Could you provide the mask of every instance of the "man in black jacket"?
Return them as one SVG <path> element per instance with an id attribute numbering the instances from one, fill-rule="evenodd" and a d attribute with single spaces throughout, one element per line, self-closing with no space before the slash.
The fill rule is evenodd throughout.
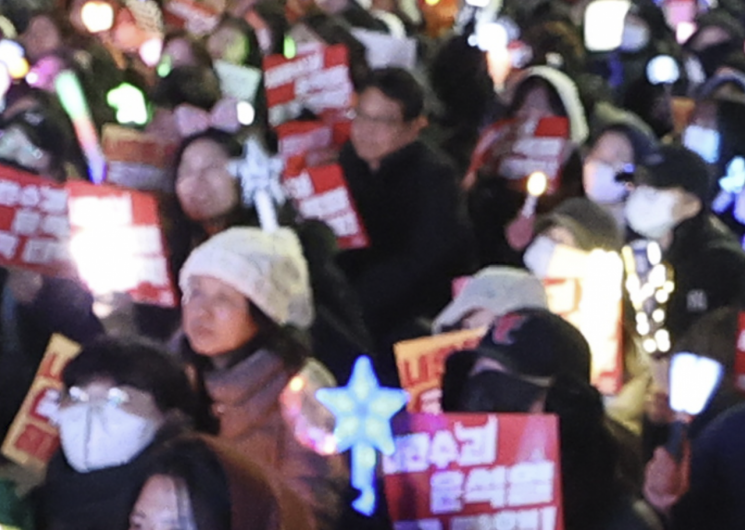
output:
<path id="1" fill-rule="evenodd" d="M 340 264 L 349 277 L 359 296 L 371 331 L 384 344 L 409 334 L 413 323 L 420 317 L 432 317 L 450 300 L 450 280 L 466 271 L 470 240 L 453 169 L 439 154 L 417 139 L 426 122 L 423 113 L 423 90 L 412 75 L 401 69 L 390 68 L 376 71 L 360 92 L 351 134 L 351 140 L 342 150 L 340 161 L 352 196 L 370 240 L 369 248 L 345 251 L 340 257 Z"/>
<path id="2" fill-rule="evenodd" d="M 745 304 L 745 254 L 733 234 L 709 212 L 711 181 L 707 165 L 698 155 L 681 146 L 665 146 L 654 160 L 639 172 L 638 186 L 629 197 L 626 207 L 626 218 L 631 229 L 643 236 L 658 242 L 663 252 L 663 259 L 672 267 L 675 289 L 669 298 L 666 324 L 673 344 L 700 316 L 721 307 Z"/>

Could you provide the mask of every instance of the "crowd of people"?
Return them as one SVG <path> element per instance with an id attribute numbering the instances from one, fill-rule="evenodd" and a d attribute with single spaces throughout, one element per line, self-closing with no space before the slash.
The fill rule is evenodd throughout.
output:
<path id="1" fill-rule="evenodd" d="M 567 0 L 6 0 L 0 7 L 0 77 L 8 78 L 0 120 L 0 170 L 21 170 L 56 184 L 97 179 L 96 158 L 58 79 L 70 72 L 80 84 L 90 124 L 100 139 L 113 123 L 174 147 L 163 175 L 144 191 L 156 198 L 178 305 L 168 308 L 145 304 L 121 292 L 95 293 L 84 277 L 57 277 L 13 265 L 0 269 L 0 435 L 5 439 L 27 396 L 51 337 L 58 333 L 82 346 L 65 368 L 54 420 L 60 445 L 40 476 L 29 475 L 20 462 L 0 456 L 0 527 L 47 530 L 256 530 L 392 528 L 384 494 L 373 517 L 354 512 L 349 455 L 335 451 L 333 414 L 315 397 L 318 389 L 347 384 L 358 356 L 369 355 L 382 385 L 401 387 L 394 346 L 402 341 L 461 330 L 485 330 L 476 347 L 452 352 L 443 363 L 441 406 L 444 412 L 552 414 L 559 418 L 563 527 L 570 530 L 739 528 L 745 461 L 740 444 L 745 433 L 741 328 L 745 294 L 745 10 L 740 1 Z M 224 73 L 230 66 L 265 74 L 269 58 L 293 59 L 308 50 L 341 45 L 346 51 L 345 74 L 354 92 L 347 109 L 329 114 L 307 104 L 291 119 L 333 127 L 333 143 L 300 154 L 304 170 L 337 165 L 366 244 L 344 245 L 337 226 L 305 211 L 286 189 L 272 187 L 270 215 L 234 164 L 257 144 L 289 174 L 271 88 L 259 82 L 252 101 L 233 100 Z M 596 379 L 596 342 L 559 307 L 552 281 L 608 272 L 597 256 L 615 256 L 624 269 L 619 285 L 619 318 L 596 326 L 618 330 L 617 387 L 610 391 Z M 671 406 L 668 364 L 682 352 L 717 361 L 723 374 L 699 413 L 686 415 Z M 147 119 L 123 122 L 110 93 L 123 85 L 140 95 Z M 381 54 L 364 36 L 377 35 L 413 51 L 408 63 Z M 271 162 L 260 177 L 284 183 Z M 19 76 L 11 63 L 21 56 L 29 69 Z M 197 19 L 173 21 L 187 7 Z"/>

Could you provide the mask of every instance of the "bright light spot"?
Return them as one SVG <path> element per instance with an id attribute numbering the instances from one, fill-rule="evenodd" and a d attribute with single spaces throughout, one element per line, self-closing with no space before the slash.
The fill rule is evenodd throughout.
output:
<path id="1" fill-rule="evenodd" d="M 305 384 L 303 378 L 299 376 L 295 376 L 289 383 L 289 387 L 291 391 L 296 393 L 301 391 L 304 387 Z"/>
<path id="2" fill-rule="evenodd" d="M 529 176 L 527 184 L 527 190 L 530 195 L 534 196 L 538 196 L 542 195 L 546 191 L 548 183 L 548 179 L 545 173 L 541 172 L 534 172 Z"/>
<path id="3" fill-rule="evenodd" d="M 652 314 L 652 319 L 657 323 L 661 323 L 664 321 L 665 317 L 665 313 L 663 309 L 659 308 L 655 310 L 654 310 Z"/>
<path id="4" fill-rule="evenodd" d="M 112 6 L 104 2 L 93 1 L 85 3 L 81 11 L 81 18 L 86 28 L 92 33 L 97 33 L 107 31 L 112 28 L 114 19 L 114 14 Z"/>
<path id="5" fill-rule="evenodd" d="M 483 51 L 492 51 L 506 49 L 509 43 L 509 37 L 507 31 L 503 25 L 496 22 L 491 23 L 477 24 L 475 30 L 475 34 L 478 47 Z"/>
<path id="6" fill-rule="evenodd" d="M 251 125 L 254 121 L 255 117 L 255 110 L 253 106 L 248 102 L 244 101 L 239 101 L 236 108 L 239 123 L 245 126 Z"/>
<path id="7" fill-rule="evenodd" d="M 651 265 L 655 265 L 661 262 L 662 258 L 662 254 L 660 246 L 656 242 L 651 242 L 647 247 L 647 256 L 649 261 Z"/>
<path id="8" fill-rule="evenodd" d="M 692 22 L 680 22 L 676 29 L 676 39 L 679 44 L 685 43 L 695 32 L 697 28 L 696 24 Z"/>
<path id="9" fill-rule="evenodd" d="M 676 61 L 671 57 L 667 55 L 660 55 L 651 60 L 647 66 L 647 77 L 650 83 L 655 84 L 672 84 L 678 81 L 680 74 L 680 70 Z"/>
<path id="10" fill-rule="evenodd" d="M 148 107 L 143 92 L 134 86 L 126 83 L 125 82 L 107 93 L 107 103 L 116 110 L 116 118 L 118 123 L 123 124 L 128 124 L 145 125 L 149 119 Z"/>
<path id="11" fill-rule="evenodd" d="M 153 38 L 144 42 L 140 47 L 139 54 L 143 62 L 149 67 L 155 67 L 159 62 L 161 57 L 163 45 L 162 39 L 158 38 Z"/>
<path id="12" fill-rule="evenodd" d="M 651 338 L 648 338 L 643 341 L 643 347 L 646 352 L 650 354 L 654 353 L 656 350 L 656 345 L 657 347 L 655 340 Z"/>
<path id="13" fill-rule="evenodd" d="M 439 0 L 425 0 L 425 3 L 430 6 L 434 6 L 438 4 L 441 1 Z"/>
<path id="14" fill-rule="evenodd" d="M 26 79 L 27 83 L 33 87 L 37 86 L 40 80 L 39 81 L 39 76 L 37 72 L 32 71 L 27 74 Z"/>
<path id="15" fill-rule="evenodd" d="M 687 413 L 691 415 L 697 415 L 703 410 L 712 394 L 717 387 L 722 376 L 723 368 L 721 364 L 714 360 L 687 352 L 682 352 L 675 355 L 672 360 L 670 370 L 670 405 L 673 410 Z"/>
<path id="16" fill-rule="evenodd" d="M 585 46 L 589 51 L 598 52 L 610 51 L 618 48 L 621 43 L 625 17 L 632 3 L 628 0 L 596 0 L 588 5 L 585 12 L 584 27 Z"/>
<path id="17" fill-rule="evenodd" d="M 657 291 L 656 295 L 655 293 L 655 298 L 658 303 L 662 304 L 666 303 L 669 299 L 669 294 L 665 291 Z"/>

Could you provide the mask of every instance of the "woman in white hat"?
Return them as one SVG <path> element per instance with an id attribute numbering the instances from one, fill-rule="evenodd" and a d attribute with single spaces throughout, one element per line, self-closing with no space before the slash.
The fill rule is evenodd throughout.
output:
<path id="1" fill-rule="evenodd" d="M 293 231 L 283 228 L 269 234 L 256 228 L 232 228 L 214 236 L 192 252 L 180 272 L 180 285 L 184 295 L 182 353 L 194 369 L 213 403 L 213 412 L 219 422 L 219 436 L 232 442 L 246 457 L 275 470 L 309 505 L 315 516 L 307 528 L 331 528 L 336 521 L 345 469 L 339 456 L 329 456 L 335 451 L 330 433 L 334 419 L 315 399 L 315 389 L 334 384 L 333 379 L 320 364 L 309 358 L 306 331 L 313 321 L 313 306 L 306 262 L 298 239 Z"/>

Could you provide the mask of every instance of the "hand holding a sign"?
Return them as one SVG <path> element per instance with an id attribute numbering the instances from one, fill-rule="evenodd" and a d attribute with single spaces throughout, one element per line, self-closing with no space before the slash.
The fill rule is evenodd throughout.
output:
<path id="1" fill-rule="evenodd" d="M 678 462 L 668 451 L 661 447 L 657 448 L 652 459 L 647 465 L 645 470 L 644 491 L 644 496 L 649 503 L 662 513 L 667 513 L 688 490 L 690 478 L 690 447 L 687 442 L 683 448 L 682 460 Z"/>

